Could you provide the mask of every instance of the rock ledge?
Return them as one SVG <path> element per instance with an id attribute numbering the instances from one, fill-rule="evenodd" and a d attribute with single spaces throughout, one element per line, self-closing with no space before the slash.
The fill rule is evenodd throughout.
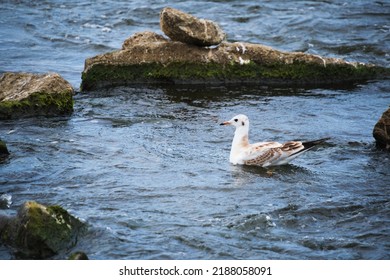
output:
<path id="1" fill-rule="evenodd" d="M 178 84 L 251 84 L 300 86 L 325 86 L 358 82 L 376 78 L 388 78 L 390 74 L 390 69 L 359 63 L 352 63 L 336 58 L 327 58 L 299 52 L 282 52 L 263 45 L 239 42 L 224 42 L 213 48 L 201 47 L 167 39 L 163 36 L 149 31 L 134 34 L 124 42 L 121 50 L 103 54 L 86 59 L 82 79 L 81 89 L 85 91 L 97 89 L 102 87 L 122 85 L 161 83 Z"/>

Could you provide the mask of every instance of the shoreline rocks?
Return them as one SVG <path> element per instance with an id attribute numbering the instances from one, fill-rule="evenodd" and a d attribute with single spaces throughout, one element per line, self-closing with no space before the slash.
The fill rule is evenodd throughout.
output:
<path id="1" fill-rule="evenodd" d="M 82 77 L 81 90 L 86 91 L 107 87 L 122 85 L 145 84 L 249 84 L 303 86 L 324 86 L 365 81 L 372 79 L 390 77 L 390 69 L 361 63 L 352 63 L 336 58 L 329 58 L 298 52 L 283 52 L 264 45 L 241 42 L 230 42 L 222 41 L 218 46 L 210 47 L 200 46 L 183 36 L 170 35 L 184 31 L 195 34 L 195 30 L 191 30 L 191 24 L 181 29 L 181 23 L 167 25 L 164 18 L 174 9 L 166 8 L 161 13 L 161 26 L 164 32 L 176 40 L 172 40 L 153 32 L 147 31 L 134 34 L 123 43 L 122 49 L 92 57 L 86 59 Z M 183 14 L 179 10 L 176 14 Z"/>
<path id="2" fill-rule="evenodd" d="M 45 206 L 33 201 L 28 201 L 21 206 L 15 218 L 0 216 L 0 241 L 16 250 L 16 255 L 23 259 L 45 259 L 51 257 L 60 251 L 68 249 L 75 246 L 79 234 L 85 226 L 81 221 L 71 215 L 61 207 L 55 205 L 49 206 Z"/>
<path id="3" fill-rule="evenodd" d="M 36 74 L 28 73 L 4 73 L 0 78 L 0 119 L 8 119 L 18 117 L 25 117 L 42 115 L 47 116 L 53 116 L 73 113 L 73 99 L 74 91 L 70 83 L 65 80 L 57 73 Z"/>
<path id="4" fill-rule="evenodd" d="M 379 120 L 374 127 L 373 132 L 373 137 L 375 138 L 377 146 L 381 148 L 383 148 L 389 151 L 390 151 L 390 108 L 388 108 L 383 114 Z"/>

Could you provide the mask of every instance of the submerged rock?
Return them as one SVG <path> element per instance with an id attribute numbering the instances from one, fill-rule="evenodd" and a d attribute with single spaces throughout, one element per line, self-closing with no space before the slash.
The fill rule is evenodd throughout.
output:
<path id="1" fill-rule="evenodd" d="M 17 117 L 44 115 L 49 116 L 67 114 L 73 112 L 73 97 L 74 91 L 71 85 L 57 73 L 38 74 L 24 73 L 4 73 L 0 78 L 0 119 L 7 119 Z"/>
<path id="2" fill-rule="evenodd" d="M 386 150 L 390 151 L 390 108 L 388 108 L 383 114 L 375 126 L 373 132 L 373 136 L 376 140 L 377 146 L 383 148 L 388 149 Z"/>
<path id="3" fill-rule="evenodd" d="M 298 52 L 282 52 L 263 45 L 239 42 L 232 43 L 224 42 L 214 48 L 203 47 L 170 40 L 153 32 L 148 32 L 137 33 L 125 41 L 121 50 L 110 52 L 86 59 L 82 79 L 81 89 L 85 91 L 110 86 L 144 83 L 204 84 L 238 84 L 247 83 L 269 85 L 300 85 L 321 86 L 362 81 L 374 78 L 389 77 L 390 69 L 359 63 L 350 63 L 340 59 L 332 58 L 326 58 L 315 55 Z"/>
<path id="4" fill-rule="evenodd" d="M 8 156 L 9 155 L 9 151 L 8 150 L 5 142 L 3 142 L 0 138 L 0 160 Z"/>
<path id="5" fill-rule="evenodd" d="M 212 21 L 198 18 L 173 8 L 167 7 L 162 10 L 160 14 L 160 25 L 161 29 L 168 37 L 174 41 L 179 41 L 184 43 L 202 46 L 207 46 L 218 45 L 225 39 L 226 35 L 218 25 Z"/>
<path id="6" fill-rule="evenodd" d="M 12 203 L 12 196 L 10 194 L 4 193 L 0 195 L 0 209 L 8 209 Z"/>
<path id="7" fill-rule="evenodd" d="M 79 251 L 72 253 L 68 258 L 68 260 L 89 260 L 88 255 L 87 257 L 86 253 Z"/>
<path id="8" fill-rule="evenodd" d="M 0 236 L 2 241 L 6 244 L 16 249 L 21 258 L 33 258 L 42 259 L 50 257 L 56 254 L 61 250 L 70 248 L 76 244 L 77 237 L 80 231 L 84 227 L 83 223 L 71 215 L 60 206 L 45 206 L 33 201 L 28 201 L 20 209 L 16 218 L 0 217 Z"/>

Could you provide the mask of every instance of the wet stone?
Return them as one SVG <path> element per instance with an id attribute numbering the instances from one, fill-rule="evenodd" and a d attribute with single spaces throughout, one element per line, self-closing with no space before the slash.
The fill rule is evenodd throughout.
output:
<path id="1" fill-rule="evenodd" d="M 79 233 L 85 228 L 84 224 L 76 218 L 69 214 L 66 210 L 59 206 L 54 205 L 50 206 L 46 206 L 33 201 L 28 201 L 21 206 L 16 217 L 0 217 L 0 240 L 5 244 L 15 249 L 19 259 L 43 259 L 48 258 L 58 253 L 62 250 L 68 249 L 76 245 Z"/>
<path id="2" fill-rule="evenodd" d="M 226 35 L 219 26 L 219 25 L 214 22 L 209 20 L 201 19 L 173 8 L 167 7 L 162 10 L 160 14 L 160 26 L 162 31 L 170 38 L 174 41 L 179 41 L 184 43 L 202 46 L 207 46 L 218 45 L 225 39 Z"/>
<path id="3" fill-rule="evenodd" d="M 70 114 L 73 110 L 73 97 L 74 91 L 71 85 L 57 73 L 36 74 L 30 73 L 4 73 L 0 78 L 0 119 L 8 119 L 18 117 L 27 117 L 40 115 L 51 116 Z"/>
<path id="4" fill-rule="evenodd" d="M 373 135 L 376 140 L 377 146 L 381 148 L 384 148 L 390 151 L 390 108 L 388 108 L 383 114 L 375 126 L 374 125 Z"/>

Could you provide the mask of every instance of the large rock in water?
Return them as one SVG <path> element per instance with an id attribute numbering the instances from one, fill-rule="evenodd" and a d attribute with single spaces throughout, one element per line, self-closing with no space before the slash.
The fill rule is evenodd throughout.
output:
<path id="1" fill-rule="evenodd" d="M 363 81 L 373 78 L 389 77 L 390 69 L 359 63 L 352 63 L 339 59 L 322 57 L 315 55 L 298 52 L 282 52 L 263 45 L 239 42 L 232 43 L 224 42 L 214 48 L 201 47 L 167 39 L 153 32 L 142 32 L 134 35 L 125 41 L 121 50 L 110 52 L 86 59 L 82 79 L 81 89 L 86 91 L 103 87 L 121 85 L 129 85 L 139 83 L 211 84 L 240 84 L 244 83 L 270 85 L 298 85 L 323 86 Z"/>
<path id="2" fill-rule="evenodd" d="M 76 218 L 71 215 L 65 210 L 59 206 L 45 206 L 33 201 L 25 202 L 20 209 L 16 218 L 0 217 L 0 240 L 7 245 L 16 249 L 20 258 L 35 259 L 44 259 L 52 256 L 56 254 L 61 250 L 69 249 L 75 245 L 79 232 L 84 228 L 84 224 Z"/>
<path id="3" fill-rule="evenodd" d="M 384 148 L 390 151 L 390 107 L 388 110 L 384 112 L 382 116 L 379 120 L 375 126 L 373 131 L 373 135 L 376 140 L 377 146 L 383 148 Z"/>
<path id="4" fill-rule="evenodd" d="M 4 73 L 0 78 L 0 119 L 6 119 L 16 117 L 43 115 L 49 116 L 67 114 L 73 112 L 73 97 L 74 91 L 71 85 L 57 73 L 38 74 L 24 73 Z"/>
<path id="5" fill-rule="evenodd" d="M 207 46 L 218 45 L 225 39 L 226 35 L 217 24 L 209 20 L 199 19 L 191 15 L 175 9 L 167 7 L 162 10 L 160 14 L 160 26 L 162 31 L 172 40 L 200 46 Z"/>

